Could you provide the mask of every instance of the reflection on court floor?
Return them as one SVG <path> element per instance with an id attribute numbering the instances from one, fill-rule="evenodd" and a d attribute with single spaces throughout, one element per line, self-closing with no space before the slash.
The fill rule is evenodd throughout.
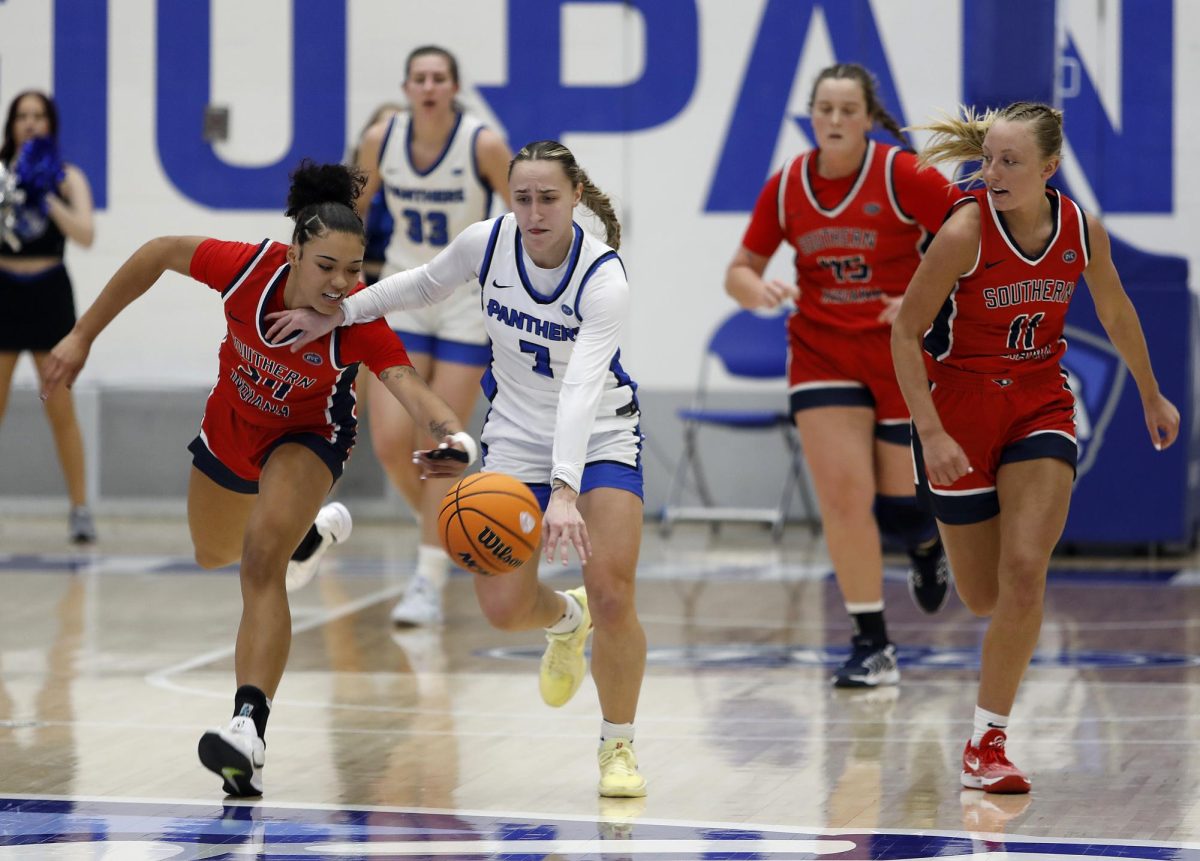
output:
<path id="1" fill-rule="evenodd" d="M 983 625 L 954 599 L 934 618 L 917 611 L 908 598 L 903 567 L 888 568 L 885 587 L 890 633 L 900 646 L 901 686 L 857 693 L 830 689 L 829 672 L 849 646 L 845 616 L 821 546 L 789 537 L 780 548 L 756 532 L 737 540 L 680 529 L 669 542 L 648 536 L 639 569 L 638 605 L 650 644 L 650 660 L 638 714 L 638 753 L 650 790 L 645 801 L 605 802 L 595 795 L 599 706 L 590 682 L 561 710 L 544 707 L 536 691 L 541 635 L 495 632 L 482 621 L 468 575 L 450 578 L 445 626 L 409 631 L 392 628 L 388 612 L 411 574 L 415 530 L 363 524 L 310 586 L 292 596 L 293 648 L 267 731 L 266 798 L 257 804 L 224 803 L 219 781 L 195 760 L 199 733 L 229 719 L 240 595 L 236 570 L 199 571 L 189 556 L 182 522 L 170 533 L 133 524 L 92 553 L 72 553 L 8 532 L 0 565 L 0 859 L 139 861 L 158 859 L 444 858 L 899 859 L 935 857 L 1200 859 L 1200 582 L 1195 558 L 1134 564 L 1112 559 L 1063 559 L 1050 578 L 1042 636 L 1014 713 L 1009 754 L 1034 776 L 1032 796 L 1004 797 L 959 790 L 958 769 L 970 721 Z M 555 569 L 554 588 L 577 586 L 580 571 Z"/>

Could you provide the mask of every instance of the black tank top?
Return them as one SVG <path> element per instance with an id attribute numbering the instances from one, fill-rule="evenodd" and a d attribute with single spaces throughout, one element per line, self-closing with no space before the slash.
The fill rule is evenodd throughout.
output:
<path id="1" fill-rule="evenodd" d="M 64 235 L 52 219 L 47 216 L 47 227 L 41 235 L 34 239 L 23 241 L 20 250 L 15 250 L 6 242 L 0 240 L 0 257 L 25 258 L 34 258 L 51 257 L 60 259 L 64 256 L 66 239 Z"/>

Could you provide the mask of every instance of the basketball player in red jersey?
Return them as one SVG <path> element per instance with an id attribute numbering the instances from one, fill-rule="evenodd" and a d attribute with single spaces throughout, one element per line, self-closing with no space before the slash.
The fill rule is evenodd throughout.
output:
<path id="1" fill-rule="evenodd" d="M 152 286 L 167 269 L 192 277 L 222 294 L 228 331 L 220 346 L 220 375 L 208 398 L 199 436 L 194 441 L 187 510 L 197 563 L 207 569 L 239 561 L 243 609 L 235 656 L 237 683 L 233 720 L 225 727 L 205 733 L 198 748 L 203 765 L 223 777 L 225 792 L 237 796 L 261 795 L 265 726 L 290 648 L 291 619 L 284 581 L 291 556 L 310 571 L 325 547 L 349 536 L 349 515 L 338 502 L 321 510 L 321 503 L 341 472 L 355 440 L 354 385 L 358 362 L 365 362 L 423 429 L 442 442 L 440 449 L 417 454 L 426 474 L 445 477 L 461 474 L 477 450 L 450 407 L 414 372 L 401 342 L 382 320 L 337 330 L 294 354 L 288 349 L 296 334 L 273 343 L 266 339 L 265 314 L 291 308 L 309 308 L 331 315 L 358 283 L 365 243 L 363 225 L 353 207 L 363 179 L 344 166 L 304 163 L 293 173 L 287 213 L 296 223 L 290 246 L 266 240 L 256 245 L 185 236 L 161 237 L 146 243 L 122 266 L 73 329 L 51 352 L 43 396 L 60 382 L 69 386 L 82 368 L 94 339 L 121 310 Z"/>
<path id="2" fill-rule="evenodd" d="M 838 687 L 871 687 L 898 682 L 899 672 L 884 620 L 881 533 L 907 548 L 911 558 L 910 591 L 922 610 L 936 612 L 947 598 L 949 577 L 933 518 L 915 504 L 909 448 L 909 416 L 892 370 L 889 325 L 928 238 L 940 225 L 955 195 L 939 172 L 920 169 L 912 152 L 868 140 L 867 134 L 877 122 L 906 144 L 901 128 L 880 103 L 873 75 L 857 64 L 837 64 L 819 73 L 809 103 L 818 148 L 790 159 L 762 190 L 743 241 L 727 271 L 725 289 L 745 308 L 773 308 L 798 298 L 798 307 L 790 319 L 789 401 L 816 490 L 828 549 L 854 630 L 852 654 L 832 679 Z M 795 249 L 796 284 L 763 279 L 768 261 L 784 240 Z"/>
<path id="3" fill-rule="evenodd" d="M 1050 555 L 1064 528 L 1077 458 L 1073 397 L 1060 366 L 1065 315 L 1081 276 L 1085 278 L 1100 321 L 1131 372 L 1140 393 L 1152 444 L 1160 450 L 1172 444 L 1178 434 L 1179 412 L 1159 391 L 1138 317 L 1114 267 L 1104 226 L 1047 183 L 1061 163 L 1062 112 L 1043 104 L 1020 102 L 978 117 L 971 111 L 922 127 L 935 133 L 921 161 L 981 161 L 982 186 L 959 199 L 912 279 L 893 327 L 892 345 L 896 370 L 914 424 L 913 447 L 920 493 L 931 502 L 963 602 L 978 616 L 992 616 L 984 641 L 974 731 L 963 752 L 962 785 L 995 793 L 1028 793 L 1031 780 L 1006 758 L 1006 728 L 1016 693 L 1039 636 L 1044 588 Z"/>

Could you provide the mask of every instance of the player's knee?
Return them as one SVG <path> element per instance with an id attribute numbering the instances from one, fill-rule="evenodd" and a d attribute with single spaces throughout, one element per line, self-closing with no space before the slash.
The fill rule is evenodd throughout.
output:
<path id="1" fill-rule="evenodd" d="M 968 586 L 956 580 L 956 590 L 961 601 L 973 615 L 982 618 L 988 617 L 993 613 L 998 597 L 996 589 L 976 586 Z"/>
<path id="2" fill-rule="evenodd" d="M 240 574 L 243 587 L 252 589 L 273 588 L 283 583 L 283 576 L 286 570 L 287 562 L 295 548 L 285 548 L 278 541 L 257 539 L 253 536 L 248 534 L 243 545 Z"/>
<path id="3" fill-rule="evenodd" d="M 634 599 L 635 590 L 632 583 L 628 583 L 618 580 L 612 580 L 598 587 L 588 586 L 588 602 L 593 624 L 598 629 L 616 629 L 628 624 L 630 620 L 636 618 Z"/>
<path id="4" fill-rule="evenodd" d="M 1039 610 L 1043 601 L 1045 585 L 1045 563 L 1040 559 L 1022 557 L 1006 559 L 1001 580 L 1001 587 L 1006 602 L 1022 613 L 1030 613 Z"/>

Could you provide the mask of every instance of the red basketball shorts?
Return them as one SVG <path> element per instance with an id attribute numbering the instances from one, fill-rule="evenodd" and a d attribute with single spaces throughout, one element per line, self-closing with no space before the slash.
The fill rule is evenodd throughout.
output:
<path id="1" fill-rule="evenodd" d="M 935 382 L 930 392 L 944 428 L 964 451 L 973 470 L 948 486 L 932 484 L 926 474 L 919 437 L 913 432 L 914 469 L 920 498 L 930 504 L 937 519 L 949 524 L 969 524 L 989 519 L 1001 511 L 996 490 L 996 473 L 1002 464 L 1041 458 L 1057 458 L 1075 467 L 1078 455 L 1075 424 L 1075 399 L 1058 367 L 1034 373 L 1026 377 L 990 377 L 980 374 L 955 372 L 939 367 L 934 370 Z"/>
<path id="2" fill-rule="evenodd" d="M 905 445 L 909 442 L 909 414 L 894 373 L 890 342 L 890 329 L 849 332 L 829 329 L 795 316 L 789 324 L 789 399 L 791 412 L 826 406 L 860 406 L 874 409 L 876 423 L 876 437 Z"/>

